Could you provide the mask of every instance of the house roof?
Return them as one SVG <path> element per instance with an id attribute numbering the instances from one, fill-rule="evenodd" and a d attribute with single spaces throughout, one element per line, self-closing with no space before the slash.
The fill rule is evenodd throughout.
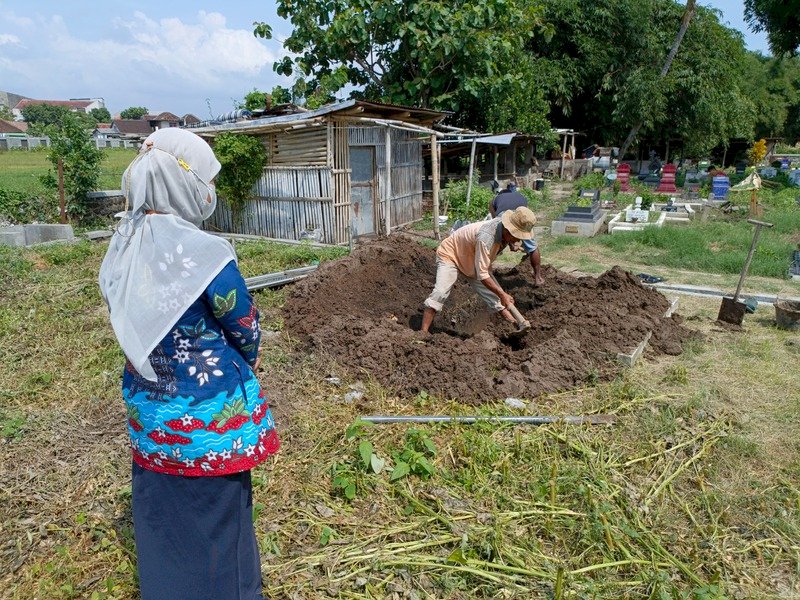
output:
<path id="1" fill-rule="evenodd" d="M 200 123 L 200 119 L 194 115 L 190 113 L 183 116 L 182 120 L 184 124 L 193 124 Z"/>
<path id="2" fill-rule="evenodd" d="M 150 121 L 158 121 L 179 122 L 181 118 L 170 112 L 164 112 L 154 115 L 144 115 L 141 120 Z"/>
<path id="3" fill-rule="evenodd" d="M 147 120 L 131 119 L 121 119 L 112 121 L 112 128 L 114 128 L 122 134 L 147 136 L 154 131 Z"/>
<path id="4" fill-rule="evenodd" d="M 63 106 L 72 109 L 84 109 L 91 105 L 92 101 L 76 100 L 69 100 L 65 101 L 61 100 L 48 100 L 28 99 L 26 98 L 19 101 L 14 108 L 20 110 L 21 110 L 28 106 L 35 105 L 40 105 Z"/>
<path id="5" fill-rule="evenodd" d="M 447 113 L 428 109 L 368 102 L 360 100 L 349 100 L 342 102 L 330 104 L 314 110 L 221 124 L 204 121 L 203 126 L 193 129 L 195 133 L 212 137 L 218 133 L 230 130 L 255 133 L 277 129 L 303 121 L 319 119 L 323 117 L 333 115 L 367 121 L 382 121 L 388 124 L 396 122 L 425 127 L 444 119 Z"/>
<path id="6" fill-rule="evenodd" d="M 0 133 L 7 134 L 11 134 L 26 133 L 28 126 L 28 124 L 24 122 L 9 121 L 5 120 L 0 120 Z"/>

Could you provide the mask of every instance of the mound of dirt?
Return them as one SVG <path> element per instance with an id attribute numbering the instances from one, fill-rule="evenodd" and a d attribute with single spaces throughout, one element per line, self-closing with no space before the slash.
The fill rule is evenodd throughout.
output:
<path id="1" fill-rule="evenodd" d="M 663 318 L 670 303 L 657 291 L 644 287 L 636 277 L 616 267 L 598 277 L 578 278 L 545 266 L 546 284 L 534 288 L 532 271 L 527 260 L 510 269 L 495 272 L 500 285 L 514 297 L 518 308 L 532 324 L 532 330 L 521 340 L 509 335 L 514 328 L 497 316 L 492 317 L 462 277 L 458 280 L 443 311 L 436 316 L 430 337 L 418 332 L 424 301 L 433 288 L 436 273 L 435 251 L 401 235 L 364 245 L 342 260 L 323 264 L 315 274 L 297 284 L 287 299 L 284 316 L 287 329 L 312 352 L 329 355 L 356 377 L 369 376 L 402 395 L 414 395 L 423 390 L 436 395 L 472 402 L 513 396 L 526 398 L 583 385 L 590 376 L 611 377 L 620 369 L 615 354 L 631 351 L 652 331 L 648 353 L 678 355 L 682 350 L 682 342 L 695 334 L 681 325 L 679 317 Z"/>

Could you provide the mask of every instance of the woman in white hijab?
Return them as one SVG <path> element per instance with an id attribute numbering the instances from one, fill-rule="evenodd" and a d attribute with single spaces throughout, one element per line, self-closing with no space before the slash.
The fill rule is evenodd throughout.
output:
<path id="1" fill-rule="evenodd" d="M 279 444 L 269 407 L 254 372 L 257 365 L 260 336 L 257 311 L 236 264 L 235 254 L 227 242 L 197 228 L 215 210 L 216 198 L 213 181 L 221 167 L 207 143 L 187 130 L 169 128 L 156 131 L 146 139 L 139 154 L 123 175 L 122 187 L 129 207 L 113 238 L 100 270 L 100 287 L 109 309 L 112 326 L 127 359 L 122 384 L 132 448 L 133 514 L 142 600 L 169 598 L 192 600 L 257 600 L 262 598 L 259 554 L 252 519 L 251 469 L 277 451 Z"/>

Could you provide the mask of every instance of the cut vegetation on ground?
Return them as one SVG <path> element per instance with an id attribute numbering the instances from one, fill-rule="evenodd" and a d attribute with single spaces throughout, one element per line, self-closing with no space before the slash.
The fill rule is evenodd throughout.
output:
<path id="1" fill-rule="evenodd" d="M 680 356 L 651 357 L 605 384 L 589 377 L 578 389 L 534 398 L 520 414 L 612 414 L 616 426 L 367 426 L 357 419 L 362 414 L 509 414 L 503 400 L 472 407 L 438 398 L 426 391 L 398 397 L 367 377 L 355 378 L 318 350 L 310 356 L 284 326 L 286 289 L 255 294 L 267 328 L 262 379 L 271 398 L 284 446 L 274 460 L 254 472 L 256 525 L 263 558 L 265 594 L 276 598 L 588 598 L 792 598 L 800 594 L 800 434 L 796 367 L 800 353 L 799 335 L 776 329 L 765 308 L 746 318 L 743 334 L 719 329 L 714 322 L 719 301 L 682 297 L 679 311 L 704 338 L 690 342 Z M 130 523 L 130 462 L 119 383 L 122 364 L 95 281 L 104 245 L 81 245 L 0 250 L 0 333 L 7 342 L 0 350 L 0 464 L 5 465 L 0 501 L 0 571 L 4 598 L 137 598 L 135 556 Z M 308 248 L 238 243 L 243 272 L 248 276 L 334 256 Z"/>

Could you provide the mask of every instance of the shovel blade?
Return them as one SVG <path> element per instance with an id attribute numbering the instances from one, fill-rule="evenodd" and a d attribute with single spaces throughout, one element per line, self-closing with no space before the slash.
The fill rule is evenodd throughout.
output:
<path id="1" fill-rule="evenodd" d="M 735 301 L 731 298 L 723 297 L 718 316 L 718 320 L 721 321 L 737 325 L 741 325 L 743 321 L 747 308 L 746 303 Z"/>

